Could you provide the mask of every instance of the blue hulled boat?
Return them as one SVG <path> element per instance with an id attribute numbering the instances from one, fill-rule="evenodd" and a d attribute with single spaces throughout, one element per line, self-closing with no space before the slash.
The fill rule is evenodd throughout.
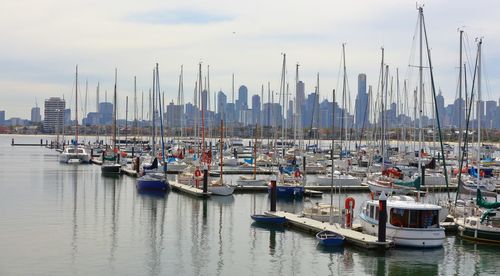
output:
<path id="1" fill-rule="evenodd" d="M 278 224 L 283 224 L 286 222 L 286 218 L 284 217 L 280 217 L 263 214 L 255 214 L 251 215 L 251 217 L 254 221 L 261 223 Z"/>
<path id="2" fill-rule="evenodd" d="M 345 238 L 343 235 L 334 232 L 332 231 L 326 230 L 318 233 L 317 233 L 316 237 L 321 245 L 328 246 L 342 246 L 344 242 Z"/>
<path id="3" fill-rule="evenodd" d="M 302 197 L 304 193 L 305 188 L 301 185 L 287 184 L 280 184 L 282 185 L 277 185 L 276 189 L 277 193 L 277 197 L 282 198 Z M 271 192 L 271 188 L 269 186 L 268 190 L 269 194 Z"/>
<path id="4" fill-rule="evenodd" d="M 164 191 L 168 189 L 169 189 L 169 184 L 167 180 L 165 178 L 163 174 L 159 173 L 149 173 L 137 179 L 136 186 L 138 190 L 157 190 Z"/>

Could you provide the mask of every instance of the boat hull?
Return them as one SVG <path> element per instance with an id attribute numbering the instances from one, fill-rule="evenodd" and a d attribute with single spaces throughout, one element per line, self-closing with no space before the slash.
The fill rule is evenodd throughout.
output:
<path id="1" fill-rule="evenodd" d="M 104 174 L 116 174 L 116 175 L 121 173 L 121 165 L 119 164 L 103 164 L 101 167 L 101 172 Z"/>
<path id="2" fill-rule="evenodd" d="M 420 248 L 431 248 L 442 247 L 445 239 L 445 235 L 444 228 L 431 228 L 433 229 L 414 228 L 416 229 L 395 227 L 388 223 L 386 226 L 386 234 L 387 238 L 393 241 L 396 246 Z M 369 220 L 361 213 L 359 217 L 364 232 L 371 235 L 378 236 L 378 222 Z"/>
<path id="3" fill-rule="evenodd" d="M 259 223 L 281 224 L 283 224 L 286 222 L 286 218 L 285 217 L 281 217 L 271 216 L 263 214 L 255 214 L 250 217 L 255 221 Z"/>
<path id="4" fill-rule="evenodd" d="M 324 246 L 330 246 L 335 247 L 342 246 L 344 243 L 345 237 L 337 233 L 330 231 L 323 231 L 318 233 L 317 233 L 316 237 L 319 243 L 320 244 Z"/>
<path id="5" fill-rule="evenodd" d="M 287 198 L 296 197 L 302 197 L 304 193 L 304 186 L 294 186 L 278 185 L 276 188 L 277 193 L 277 197 Z M 268 190 L 269 194 L 271 191 L 270 187 L 269 186 Z"/>
<path id="6" fill-rule="evenodd" d="M 227 196 L 232 195 L 234 191 L 234 187 L 226 185 L 223 185 L 219 186 L 210 186 L 208 187 L 208 191 L 213 195 Z"/>
<path id="7" fill-rule="evenodd" d="M 169 187 L 168 183 L 165 179 L 157 178 L 153 178 L 146 175 L 137 179 L 136 186 L 138 190 L 157 190 L 164 191 L 168 189 Z"/>

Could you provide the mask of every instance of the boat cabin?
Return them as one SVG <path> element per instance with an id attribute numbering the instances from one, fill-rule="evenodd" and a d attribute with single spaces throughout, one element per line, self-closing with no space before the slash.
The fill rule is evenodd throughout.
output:
<path id="1" fill-rule="evenodd" d="M 434 205 L 425 206 L 428 204 L 417 204 L 411 197 L 403 196 L 393 196 L 395 200 L 387 200 L 388 218 L 388 223 L 394 227 L 411 228 L 439 228 L 439 215 L 440 207 L 430 207 Z M 367 201 L 362 210 L 365 218 L 378 222 L 379 216 L 379 204 L 378 200 Z"/>

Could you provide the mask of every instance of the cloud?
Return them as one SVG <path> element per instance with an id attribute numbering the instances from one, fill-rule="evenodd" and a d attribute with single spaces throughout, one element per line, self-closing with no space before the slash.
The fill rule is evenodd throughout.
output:
<path id="1" fill-rule="evenodd" d="M 126 20 L 129 20 L 140 23 L 154 24 L 165 25 L 185 25 L 183 24 L 192 25 L 207 24 L 223 22 L 230 21 L 234 19 L 229 16 L 218 14 L 211 12 L 207 12 L 199 10 L 188 10 L 178 9 L 176 10 L 168 10 L 156 11 L 156 10 L 144 12 L 137 13 L 133 13 L 126 16 Z"/>

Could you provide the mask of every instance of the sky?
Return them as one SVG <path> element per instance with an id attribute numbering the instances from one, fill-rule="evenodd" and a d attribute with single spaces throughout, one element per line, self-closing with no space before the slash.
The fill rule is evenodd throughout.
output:
<path id="1" fill-rule="evenodd" d="M 197 76 L 198 63 L 202 63 L 204 77 L 209 64 L 211 94 L 223 89 L 231 102 L 231 74 L 235 74 L 236 90 L 242 83 L 248 87 L 249 95 L 260 94 L 261 85 L 270 82 L 272 91 L 279 92 L 283 52 L 287 58 L 287 81 L 293 91 L 296 63 L 300 64 L 300 78 L 306 84 L 306 94 L 314 91 L 316 73 L 320 74 L 320 97 L 331 99 L 332 89 L 342 91 L 341 48 L 345 42 L 349 101 L 353 103 L 357 92 L 357 74 L 367 73 L 367 83 L 377 89 L 381 58 L 381 47 L 385 48 L 385 61 L 396 86 L 396 68 L 398 68 L 401 87 L 404 79 L 408 80 L 409 91 L 416 87 L 418 54 L 414 38 L 418 14 L 415 1 L 388 0 L 374 1 L 319 1 L 315 0 L 301 1 L 242 1 L 220 0 L 198 1 L 142 0 L 99 1 L 95 0 L 17 0 L 1 3 L 0 16 L 0 110 L 5 110 L 7 118 L 13 117 L 30 118 L 30 109 L 37 103 L 43 109 L 43 100 L 54 96 L 65 97 L 70 107 L 74 109 L 75 66 L 79 65 L 80 117 L 84 108 L 85 80 L 89 81 L 87 112 L 95 111 L 95 92 L 98 81 L 101 87 L 100 98 L 104 101 L 105 90 L 111 101 L 115 67 L 118 72 L 118 112 L 123 119 L 125 112 L 125 97 L 129 96 L 130 110 L 133 102 L 133 78 L 137 75 L 137 88 L 139 96 L 151 87 L 153 66 L 159 62 L 161 90 L 165 92 L 167 102 L 177 101 L 179 66 L 184 65 L 184 86 L 185 102 L 192 101 L 194 86 Z M 458 27 L 465 31 L 465 58 L 473 62 L 475 55 L 475 38 L 483 37 L 483 100 L 498 100 L 500 96 L 500 0 L 436 0 L 422 2 L 432 59 L 436 88 L 441 90 L 447 104 L 452 103 L 457 96 L 459 41 Z M 470 69 L 466 71 L 469 79 L 472 75 Z"/>

